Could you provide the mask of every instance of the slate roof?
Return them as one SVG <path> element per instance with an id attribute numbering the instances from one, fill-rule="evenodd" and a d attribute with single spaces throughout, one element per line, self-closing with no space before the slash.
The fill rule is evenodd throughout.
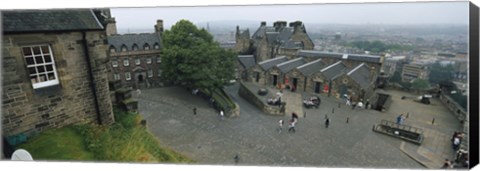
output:
<path id="1" fill-rule="evenodd" d="M 289 60 L 285 57 L 287 56 L 282 56 L 278 57 L 266 60 L 259 63 L 258 63 L 262 68 L 265 71 L 281 63 L 288 61 Z"/>
<path id="2" fill-rule="evenodd" d="M 114 35 L 107 37 L 109 46 L 113 46 L 119 51 L 123 44 L 124 45 L 126 46 L 128 51 L 132 50 L 134 44 L 136 44 L 139 50 L 143 49 L 143 48 L 146 42 L 150 47 L 150 49 L 153 49 L 154 43 L 158 43 L 161 48 L 161 42 L 160 37 L 158 33 L 143 33 L 139 34 L 134 34 Z"/>
<path id="3" fill-rule="evenodd" d="M 346 73 L 348 70 L 348 69 L 345 64 L 344 64 L 340 61 L 339 61 L 335 63 L 330 65 L 325 68 L 321 70 L 322 73 L 327 79 L 332 80 L 333 80 L 342 74 Z"/>
<path id="4" fill-rule="evenodd" d="M 237 58 L 241 65 L 245 67 L 243 68 L 249 68 L 255 65 L 256 64 L 255 59 L 253 55 L 238 55 Z"/>
<path id="5" fill-rule="evenodd" d="M 283 27 L 279 29 L 281 30 L 276 31 L 275 27 L 271 26 L 261 26 L 252 36 L 253 39 L 262 39 L 265 35 L 267 40 L 268 44 L 280 43 L 280 47 L 291 48 L 303 48 L 303 45 L 301 46 L 297 43 L 291 40 L 290 39 L 293 34 L 295 28 L 291 27 Z"/>
<path id="6" fill-rule="evenodd" d="M 314 73 L 314 72 L 319 71 L 324 67 L 327 65 L 320 59 L 318 59 L 313 61 L 312 61 L 308 63 L 302 65 L 296 68 L 305 76 L 309 76 Z"/>
<path id="7" fill-rule="evenodd" d="M 348 57 L 349 60 L 353 60 L 365 62 L 380 63 L 380 58 L 381 60 L 380 56 L 366 55 L 349 54 Z"/>
<path id="8" fill-rule="evenodd" d="M 324 52 L 311 50 L 301 50 L 297 52 L 297 56 L 308 57 L 323 57 L 336 58 L 341 59 L 343 56 L 343 54 L 339 53 Z"/>
<path id="9" fill-rule="evenodd" d="M 356 82 L 359 84 L 362 89 L 367 89 L 371 83 L 372 80 L 369 79 L 370 75 L 370 71 L 368 66 L 364 63 L 362 63 L 353 69 L 348 73 L 346 74 L 350 77 Z"/>
<path id="10" fill-rule="evenodd" d="M 285 73 L 293 69 L 306 63 L 306 61 L 302 58 L 298 58 L 294 59 L 281 63 L 275 66 L 279 68 L 282 73 Z"/>
<path id="11" fill-rule="evenodd" d="M 3 31 L 6 33 L 14 33 L 37 32 L 71 31 L 103 30 L 104 28 L 96 16 L 91 9 L 80 9 L 78 10 L 71 9 L 67 10 L 24 10 L 6 11 L 2 11 L 2 17 Z"/>
<path id="12" fill-rule="evenodd" d="M 250 38 L 250 34 L 249 29 L 245 29 L 247 30 L 240 30 L 240 36 L 246 38 Z"/>

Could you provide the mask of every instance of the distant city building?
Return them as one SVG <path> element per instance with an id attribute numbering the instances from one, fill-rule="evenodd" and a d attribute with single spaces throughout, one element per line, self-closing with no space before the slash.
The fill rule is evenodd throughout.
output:
<path id="1" fill-rule="evenodd" d="M 409 64 L 405 64 L 403 67 L 403 68 L 401 76 L 403 82 L 410 82 L 414 80 L 415 79 L 427 79 L 428 77 L 428 72 L 427 68 L 424 64 L 418 63 L 411 63 Z"/>
<path id="2" fill-rule="evenodd" d="M 397 69 L 397 65 L 399 65 L 399 63 L 404 61 L 406 60 L 406 56 L 394 56 L 390 57 L 385 57 L 385 59 L 383 65 L 382 71 L 386 74 L 390 76 L 392 76 L 395 72 Z"/>
<path id="3" fill-rule="evenodd" d="M 109 76 L 109 80 L 114 81 L 120 81 L 123 86 L 139 89 L 163 85 L 161 78 L 162 73 L 161 68 L 161 58 L 160 54 L 162 45 L 161 44 L 161 35 L 163 31 L 163 21 L 158 19 L 156 24 L 154 27 L 156 31 L 152 33 L 130 34 L 124 34 L 122 35 L 116 34 L 114 22 L 109 25 L 111 28 L 107 34 L 109 35 L 107 39 L 109 48 L 108 52 L 110 61 L 111 68 Z"/>

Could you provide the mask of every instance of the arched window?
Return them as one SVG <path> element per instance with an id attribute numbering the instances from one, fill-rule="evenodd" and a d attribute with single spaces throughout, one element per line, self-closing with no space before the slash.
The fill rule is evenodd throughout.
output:
<path id="1" fill-rule="evenodd" d="M 160 47 L 158 43 L 155 43 L 154 45 L 154 49 L 159 49 Z"/>
<path id="2" fill-rule="evenodd" d="M 112 53 L 116 52 L 116 48 L 114 46 L 110 46 L 109 51 L 110 49 L 111 54 Z"/>
<path id="3" fill-rule="evenodd" d="M 137 44 L 134 44 L 132 48 L 132 51 L 137 51 L 138 49 L 138 48 Z"/>
<path id="4" fill-rule="evenodd" d="M 121 50 L 122 52 L 126 52 L 127 50 L 127 49 L 126 45 L 122 45 Z"/>
<path id="5" fill-rule="evenodd" d="M 150 48 L 149 44 L 147 43 L 145 43 L 143 47 L 144 50 L 149 50 Z"/>

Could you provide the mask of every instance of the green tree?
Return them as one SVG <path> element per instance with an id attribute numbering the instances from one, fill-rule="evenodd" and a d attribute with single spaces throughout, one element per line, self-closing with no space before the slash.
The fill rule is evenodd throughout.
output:
<path id="1" fill-rule="evenodd" d="M 204 29 L 199 29 L 188 20 L 180 20 L 168 30 L 165 31 L 162 36 L 163 45 L 164 47 L 162 51 L 162 74 L 165 80 L 175 85 L 180 85 L 189 88 L 204 88 L 210 90 L 210 92 L 227 84 L 229 80 L 234 79 L 235 57 L 236 54 L 232 51 L 220 48 L 219 44 L 213 41 L 213 37 Z"/>
<path id="2" fill-rule="evenodd" d="M 418 90 L 424 90 L 430 87 L 430 86 L 427 80 L 421 79 L 417 79 L 413 80 L 413 81 L 411 85 L 411 88 Z"/>
<path id="3" fill-rule="evenodd" d="M 452 74 L 454 71 L 453 65 L 450 65 L 442 66 L 438 61 L 430 66 L 430 71 L 429 78 L 428 80 L 433 84 L 437 84 L 446 81 L 451 81 L 453 78 Z"/>

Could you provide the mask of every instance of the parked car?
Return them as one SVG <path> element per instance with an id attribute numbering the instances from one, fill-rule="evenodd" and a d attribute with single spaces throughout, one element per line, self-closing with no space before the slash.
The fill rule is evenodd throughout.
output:
<path id="1" fill-rule="evenodd" d="M 308 99 L 303 100 L 303 103 L 306 108 L 311 108 L 313 107 L 318 108 L 321 102 L 321 99 L 317 96 L 313 96 Z"/>

